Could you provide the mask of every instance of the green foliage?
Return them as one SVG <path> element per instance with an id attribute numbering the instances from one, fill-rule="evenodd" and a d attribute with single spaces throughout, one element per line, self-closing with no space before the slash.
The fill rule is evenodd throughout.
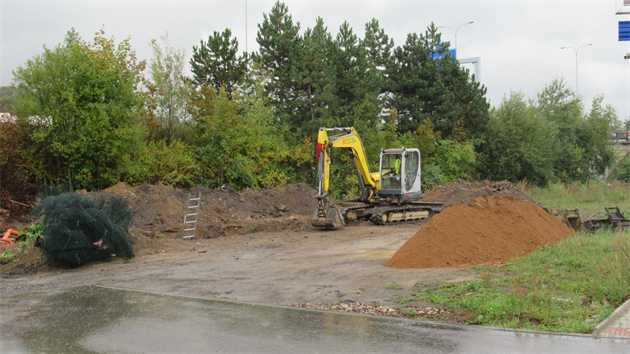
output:
<path id="1" fill-rule="evenodd" d="M 433 187 L 445 184 L 445 181 L 440 167 L 432 164 L 423 164 L 421 179 L 422 177 L 422 189 L 425 190 L 429 189 Z"/>
<path id="2" fill-rule="evenodd" d="M 93 43 L 84 42 L 74 30 L 68 32 L 64 43 L 51 50 L 44 47 L 44 52 L 27 61 L 26 65 L 14 70 L 14 82 L 17 92 L 15 107 L 22 129 L 22 139 L 31 143 L 20 153 L 33 165 L 29 171 L 37 181 L 49 180 L 62 183 L 66 178 L 67 170 L 71 170 L 76 187 L 92 189 L 110 185 L 120 181 L 122 173 L 133 161 L 144 136 L 143 130 L 139 123 L 142 101 L 137 93 L 144 62 L 137 61 L 135 53 L 126 39 L 116 46 L 113 39 L 107 39 L 102 30 L 97 33 Z"/>
<path id="3" fill-rule="evenodd" d="M 202 173 L 208 185 L 214 187 L 227 183 L 238 189 L 247 187 L 258 188 L 268 184 L 275 185 L 304 181 L 294 171 L 310 160 L 311 156 L 307 151 L 311 147 L 310 140 L 305 140 L 304 144 L 289 145 L 283 138 L 275 123 L 274 111 L 268 107 L 262 93 L 262 87 L 258 86 L 250 95 L 243 98 L 235 95 L 231 101 L 223 88 L 217 93 L 211 88 L 204 86 L 198 91 L 199 99 L 191 103 L 191 111 L 195 124 L 197 153 L 205 169 Z M 244 109 L 245 115 L 240 114 Z"/>
<path id="4" fill-rule="evenodd" d="M 473 268 L 473 272 L 482 278 L 455 284 L 442 284 L 424 287 L 420 284 L 410 297 L 396 300 L 399 302 L 427 301 L 454 309 L 465 309 L 469 315 L 469 322 L 500 327 L 583 333 L 589 333 L 630 295 L 630 275 L 627 271 L 629 234 L 599 231 L 593 235 L 579 235 L 535 251 L 527 256 L 509 261 L 506 267 L 488 272 L 487 268 Z"/>
<path id="5" fill-rule="evenodd" d="M 16 95 L 16 91 L 15 87 L 11 86 L 0 86 L 0 112 L 5 113 L 9 113 L 13 112 L 13 107 L 15 100 Z"/>
<path id="6" fill-rule="evenodd" d="M 398 132 L 402 133 L 415 131 L 425 119 L 430 118 L 443 136 L 459 141 L 469 138 L 482 137 L 488 117 L 489 104 L 485 98 L 486 88 L 474 80 L 466 69 L 462 68 L 458 61 L 448 54 L 448 45 L 443 45 L 437 27 L 432 23 L 422 35 L 410 33 L 404 45 L 394 50 L 393 59 L 388 68 L 390 91 L 393 95 L 390 103 L 399 110 Z M 434 53 L 444 54 L 441 58 L 432 59 Z"/>
<path id="7" fill-rule="evenodd" d="M 247 69 L 247 58 L 246 54 L 238 56 L 238 40 L 235 38 L 231 38 L 231 30 L 226 28 L 222 33 L 214 31 L 213 35 L 209 36 L 206 42 L 201 40 L 199 46 L 193 46 L 193 52 L 190 63 L 195 85 L 198 87 L 207 86 L 212 87 L 218 92 L 223 86 L 230 100 L 237 85 L 243 83 Z"/>
<path id="8" fill-rule="evenodd" d="M 269 74 L 268 79 L 264 85 L 265 95 L 275 109 L 281 123 L 288 124 L 292 117 L 301 105 L 294 100 L 295 90 L 295 72 L 303 40 L 299 37 L 300 23 L 294 23 L 287 6 L 283 3 L 276 1 L 269 14 L 264 14 L 262 23 L 258 25 L 257 41 L 259 45 L 259 52 L 252 55 L 253 63 L 259 65 L 261 69 Z"/>
<path id="9" fill-rule="evenodd" d="M 614 160 L 614 152 L 609 143 L 610 132 L 617 119 L 616 111 L 610 106 L 603 107 L 603 96 L 594 98 L 592 111 L 586 115 L 583 111 L 581 99 L 568 89 L 563 79 L 556 79 L 542 90 L 536 101 L 527 102 L 522 93 L 512 93 L 510 97 L 504 99 L 499 108 L 492 111 L 485 141 L 480 146 L 481 155 L 480 172 L 484 178 L 495 180 L 505 179 L 515 182 L 526 179 L 535 185 L 541 186 L 556 180 L 565 182 L 576 181 L 586 181 L 597 176 L 602 176 Z"/>
<path id="10" fill-rule="evenodd" d="M 473 178 L 476 170 L 476 154 L 473 142 L 459 143 L 449 140 L 441 140 L 435 150 L 435 155 L 433 159 L 440 168 L 441 175 L 446 183 L 451 183 L 459 179 L 469 180 Z"/>
<path id="11" fill-rule="evenodd" d="M 334 125 L 332 107 L 337 107 L 337 98 L 335 94 L 335 86 L 337 79 L 335 73 L 335 63 L 330 54 L 334 48 L 334 43 L 332 37 L 324 23 L 323 19 L 317 18 L 316 25 L 313 29 L 307 28 L 303 37 L 303 48 L 299 52 L 299 57 L 295 74 L 296 83 L 299 89 L 299 95 L 305 98 L 305 104 L 301 106 L 300 112 L 291 123 L 296 136 L 306 136 L 315 137 L 320 126 Z"/>
<path id="12" fill-rule="evenodd" d="M 360 44 L 366 52 L 366 56 L 372 67 L 379 71 L 379 76 L 377 85 L 381 93 L 385 93 L 387 85 L 386 83 L 387 77 L 385 69 L 391 66 L 392 55 L 392 51 L 394 47 L 394 43 L 380 26 L 380 25 L 377 19 L 373 18 L 370 22 L 366 23 L 364 38 L 360 40 Z"/>
<path id="13" fill-rule="evenodd" d="M 389 285 L 388 285 L 384 288 L 391 290 L 400 290 L 404 288 L 400 285 L 394 282 Z"/>
<path id="14" fill-rule="evenodd" d="M 498 108 L 491 111 L 486 139 L 481 148 L 480 170 L 484 178 L 492 180 L 506 180 L 517 182 L 524 179 L 536 185 L 544 185 L 554 178 L 553 166 L 554 161 L 557 157 L 556 152 L 557 135 L 553 124 L 541 114 L 533 104 L 527 102 L 523 94 L 512 92 L 509 98 L 504 98 L 501 104 Z"/>
<path id="15" fill-rule="evenodd" d="M 630 212 L 630 186 L 626 183 L 616 181 L 611 184 L 599 182 L 595 182 L 564 184 L 559 182 L 551 183 L 545 187 L 541 187 L 533 186 L 529 192 L 530 196 L 545 206 L 552 209 L 577 208 L 581 210 L 590 210 L 595 211 L 601 210 L 605 206 L 619 206 L 622 211 Z"/>
<path id="16" fill-rule="evenodd" d="M 129 183 L 134 184 L 146 183 L 155 184 L 165 184 L 182 188 L 190 188 L 196 184 L 201 180 L 203 168 L 200 162 L 196 157 L 195 152 L 195 147 L 177 140 L 168 145 L 165 140 L 161 140 L 154 142 L 148 142 L 141 157 L 125 175 L 124 180 Z"/>
<path id="17" fill-rule="evenodd" d="M 625 159 L 620 162 L 620 163 L 615 170 L 615 178 L 622 181 L 630 183 L 630 159 Z"/>
<path id="18" fill-rule="evenodd" d="M 170 47 L 167 32 L 161 39 L 161 44 L 153 38 L 150 43 L 153 53 L 153 58 L 149 68 L 149 99 L 154 107 L 151 112 L 156 121 L 158 128 L 151 132 L 152 138 L 157 140 L 164 138 L 168 146 L 174 138 L 184 138 L 182 126 L 187 119 L 186 105 L 191 89 L 186 85 L 184 76 L 185 64 L 185 51 Z"/>

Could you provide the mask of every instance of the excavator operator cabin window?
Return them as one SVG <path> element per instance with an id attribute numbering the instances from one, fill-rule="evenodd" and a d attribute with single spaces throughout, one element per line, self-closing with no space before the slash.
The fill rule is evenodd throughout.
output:
<path id="1" fill-rule="evenodd" d="M 411 190 L 415 182 L 418 177 L 419 163 L 419 153 L 415 151 L 411 151 L 406 153 L 405 162 L 405 188 L 407 191 Z"/>
<path id="2" fill-rule="evenodd" d="M 387 154 L 383 156 L 381 171 L 381 175 L 383 179 L 381 183 L 381 189 L 401 189 L 401 178 L 400 174 L 402 169 L 401 160 L 402 162 L 402 155 L 398 154 Z"/>

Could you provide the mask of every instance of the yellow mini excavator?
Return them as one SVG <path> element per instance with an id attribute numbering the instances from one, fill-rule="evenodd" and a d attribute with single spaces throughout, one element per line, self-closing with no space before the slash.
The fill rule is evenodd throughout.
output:
<path id="1" fill-rule="evenodd" d="M 370 172 L 364 147 L 359 135 L 353 127 L 343 127 L 341 128 L 319 128 L 316 159 L 318 166 L 318 175 L 319 181 L 317 199 L 319 203 L 313 215 L 312 222 L 313 226 L 324 228 L 339 228 L 349 222 L 361 219 L 370 220 L 376 224 L 381 225 L 389 223 L 402 222 L 429 218 L 443 209 L 443 204 L 419 202 L 421 195 L 421 161 L 420 152 L 417 148 L 382 149 L 380 155 L 379 172 Z M 344 206 L 334 207 L 329 200 L 331 148 L 347 148 L 355 163 L 361 194 L 359 199 Z M 339 134 L 328 136 L 329 132 L 336 132 Z"/>

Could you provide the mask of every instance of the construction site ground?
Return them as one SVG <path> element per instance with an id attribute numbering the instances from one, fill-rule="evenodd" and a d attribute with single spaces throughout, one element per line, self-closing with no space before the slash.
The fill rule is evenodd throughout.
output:
<path id="1" fill-rule="evenodd" d="M 188 191 L 162 186 L 143 185 L 134 187 L 119 184 L 100 193 L 117 193 L 126 198 L 133 216 L 131 233 L 136 257 L 126 260 L 118 258 L 111 262 L 94 262 L 75 269 L 54 267 L 43 260 L 41 249 L 37 247 L 28 248 L 7 262 L 0 257 L 0 297 L 5 298 L 31 292 L 61 293 L 78 286 L 97 285 L 170 294 L 278 305 L 299 306 L 356 303 L 397 307 L 392 299 L 410 294 L 416 284 L 430 284 L 438 282 L 461 282 L 475 277 L 468 267 L 397 269 L 382 265 L 407 241 L 427 224 L 422 222 L 383 226 L 376 226 L 369 222 L 354 223 L 342 229 L 330 231 L 315 229 L 310 225 L 311 214 L 316 205 L 313 188 L 301 184 L 237 192 L 228 187 L 211 190 L 202 187 L 192 188 L 192 195 L 202 192 L 202 204 L 197 239 L 181 239 L 182 222 Z M 442 202 L 447 207 L 495 195 L 534 201 L 510 182 L 483 182 L 475 183 L 457 182 L 426 192 L 423 201 Z M 467 321 L 464 313 L 450 312 L 445 314 L 446 321 L 463 323 Z M 23 225 L 37 220 L 22 220 Z M 2 229 L 13 226 L 3 222 Z M 422 252 L 436 252 L 428 248 Z"/>
<path id="2" fill-rule="evenodd" d="M 381 264 L 391 257 L 400 246 L 418 230 L 419 225 L 377 226 L 366 223 L 336 231 L 309 230 L 295 231 L 262 232 L 211 239 L 184 240 L 178 239 L 155 239 L 142 246 L 136 257 L 127 261 L 118 260 L 110 263 L 93 263 L 77 269 L 45 269 L 29 275 L 3 276 L 0 298 L 27 292 L 60 291 L 68 287 L 87 285 L 100 285 L 152 291 L 163 293 L 272 304 L 289 305 L 300 303 L 326 304 L 351 300 L 364 303 L 375 302 L 388 305 L 394 293 L 409 293 L 416 282 L 459 281 L 469 278 L 468 270 L 463 268 L 402 270 L 386 267 Z M 399 284 L 403 289 L 393 290 L 385 288 L 392 283 Z"/>

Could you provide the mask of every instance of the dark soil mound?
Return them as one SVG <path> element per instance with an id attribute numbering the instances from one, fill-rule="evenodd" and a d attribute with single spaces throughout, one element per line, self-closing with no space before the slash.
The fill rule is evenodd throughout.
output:
<path id="1" fill-rule="evenodd" d="M 437 186 L 427 191 L 423 194 L 422 201 L 429 202 L 435 202 L 444 203 L 445 207 L 449 207 L 458 204 L 471 202 L 478 198 L 486 198 L 494 195 L 505 196 L 511 196 L 531 202 L 540 205 L 536 201 L 526 194 L 514 184 L 508 181 L 494 182 L 488 181 L 473 183 L 465 182 L 461 180 L 452 184 L 448 185 Z"/>
<path id="2" fill-rule="evenodd" d="M 201 192 L 202 200 L 198 226 L 198 237 L 213 237 L 267 230 L 290 229 L 302 229 L 311 223 L 306 217 L 311 215 L 318 203 L 314 197 L 317 192 L 306 184 L 293 184 L 280 187 L 268 187 L 256 191 L 247 189 L 239 193 L 228 186 L 216 189 L 210 189 L 200 186 L 193 187 L 190 191 L 194 196 Z M 120 183 L 103 191 L 103 193 L 117 193 L 123 195 L 128 203 L 133 215 L 133 229 L 154 229 L 163 233 L 170 233 L 174 238 L 180 232 L 189 191 L 162 185 L 143 185 L 131 187 L 125 183 Z"/>
<path id="3" fill-rule="evenodd" d="M 460 204 L 451 207 L 436 215 L 398 250 L 390 260 L 386 261 L 384 265 L 396 268 L 442 268 L 501 263 L 523 254 L 528 254 L 540 246 L 566 238 L 573 233 L 567 226 L 536 205 L 524 200 L 508 196 L 493 196 L 486 199 L 478 199 L 466 205 Z"/>

